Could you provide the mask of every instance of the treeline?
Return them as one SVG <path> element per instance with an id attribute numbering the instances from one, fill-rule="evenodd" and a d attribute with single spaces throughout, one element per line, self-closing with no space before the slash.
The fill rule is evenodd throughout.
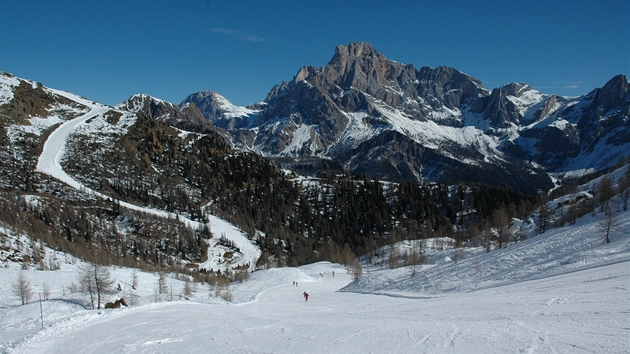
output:
<path id="1" fill-rule="evenodd" d="M 194 220 L 202 221 L 205 217 L 201 207 L 212 200 L 226 196 L 249 185 L 268 184 L 283 177 L 280 171 L 255 154 L 237 152 L 229 147 L 221 137 L 215 133 L 201 135 L 195 134 L 183 134 L 167 125 L 139 113 L 135 123 L 126 134 L 117 136 L 105 148 L 101 140 L 88 136 L 74 135 L 69 141 L 67 149 L 71 155 L 82 157 L 77 159 L 64 159 L 63 164 L 64 169 L 89 187 L 116 198 L 138 204 L 183 214 Z"/>
<path id="2" fill-rule="evenodd" d="M 509 190 L 477 184 L 448 186 L 432 183 L 405 182 L 396 184 L 358 176 L 323 174 L 316 179 L 303 179 L 286 173 L 255 154 L 235 151 L 216 133 L 203 134 L 185 133 L 139 113 L 135 122 L 125 134 L 100 136 L 74 134 L 68 142 L 66 150 L 69 157 L 61 161 L 65 170 L 88 187 L 121 200 L 181 214 L 202 222 L 206 220 L 205 208 L 238 226 L 259 243 L 263 253 L 259 263 L 261 267 L 305 264 L 321 260 L 349 263 L 356 256 L 402 239 L 418 239 L 439 236 L 450 236 L 461 242 L 494 225 L 508 222 L 511 216 L 523 216 L 533 209 L 534 199 Z M 205 256 L 206 245 L 203 240 L 211 237 L 209 230 L 189 230 L 176 220 L 168 221 L 122 209 L 117 204 L 79 196 L 83 192 L 60 186 L 47 177 L 37 175 L 29 190 L 42 193 L 39 204 L 18 202 L 21 188 L 15 188 L 13 195 L 8 194 L 5 200 L 45 225 L 46 235 L 37 236 L 82 258 L 101 252 L 108 263 L 133 263 L 168 268 L 178 259 L 201 261 Z M 116 225 L 124 225 L 128 230 L 121 234 Z"/>
<path id="3" fill-rule="evenodd" d="M 357 176 L 326 174 L 315 180 L 304 180 L 284 173 L 266 160 L 252 153 L 235 152 L 218 134 L 185 134 L 140 113 L 127 134 L 118 136 L 105 152 L 100 142 L 88 136 L 74 136 L 67 149 L 83 158 L 65 160 L 64 167 L 88 186 L 116 198 L 186 215 L 193 219 L 204 220 L 204 205 L 209 205 L 212 212 L 238 226 L 258 242 L 263 251 L 260 266 L 304 264 L 320 260 L 346 261 L 379 247 L 399 240 L 446 236 L 462 241 L 497 223 L 508 222 L 511 216 L 523 215 L 533 208 L 534 199 L 506 189 L 478 184 L 451 186 L 429 183 L 406 182 L 395 184 Z M 264 236 L 256 237 L 256 230 L 260 230 Z"/>
<path id="4" fill-rule="evenodd" d="M 58 251 L 66 252 L 78 258 L 105 265 L 120 265 L 154 270 L 179 266 L 182 261 L 197 262 L 204 261 L 208 250 L 206 240 L 212 237 L 207 227 L 191 230 L 175 219 L 166 219 L 139 212 L 123 209 L 114 202 L 107 202 L 94 198 L 71 200 L 63 198 L 51 198 L 45 195 L 34 196 L 11 193 L 0 193 L 0 222 L 4 228 L 17 235 L 25 234 L 35 241 L 41 242 Z M 38 263 L 34 256 L 30 260 Z"/>
<path id="5" fill-rule="evenodd" d="M 408 182 L 397 184 L 361 178 L 330 176 L 325 179 L 289 182 L 285 181 L 271 185 L 244 189 L 218 200 L 214 205 L 214 210 L 238 225 L 246 226 L 251 231 L 257 229 L 268 235 L 258 240 L 264 252 L 261 263 L 268 262 L 271 257 L 279 264 L 297 265 L 320 260 L 349 261 L 356 255 L 364 254 L 381 246 L 399 241 L 444 236 L 452 237 L 460 243 L 477 235 L 483 230 L 499 225 L 504 227 L 512 217 L 523 216 L 533 209 L 534 199 L 499 187 L 492 187 L 479 184 L 452 186 Z"/>

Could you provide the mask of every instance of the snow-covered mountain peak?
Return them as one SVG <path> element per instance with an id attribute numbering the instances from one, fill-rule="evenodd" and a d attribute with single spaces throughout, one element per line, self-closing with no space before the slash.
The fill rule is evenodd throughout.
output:
<path id="1" fill-rule="evenodd" d="M 179 106 L 181 108 L 192 103 L 197 107 L 204 117 L 218 127 L 225 128 L 250 126 L 252 121 L 258 113 L 258 110 L 235 105 L 223 96 L 216 92 L 210 91 L 202 91 L 189 95 Z"/>
<path id="2" fill-rule="evenodd" d="M 172 106 L 172 104 L 164 100 L 151 96 L 147 94 L 138 93 L 133 95 L 129 98 L 123 102 L 115 106 L 116 109 L 128 111 L 136 113 L 140 111 L 144 108 L 147 103 L 156 105 L 163 104 L 167 105 Z"/>

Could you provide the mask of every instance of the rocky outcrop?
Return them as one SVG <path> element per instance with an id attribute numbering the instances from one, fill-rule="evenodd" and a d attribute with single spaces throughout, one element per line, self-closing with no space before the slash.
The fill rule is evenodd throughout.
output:
<path id="1" fill-rule="evenodd" d="M 194 103 L 187 105 L 181 109 L 173 104 L 144 94 L 136 94 L 117 106 L 116 108 L 132 112 L 138 112 L 142 113 L 148 117 L 158 120 L 170 125 L 184 130 L 204 133 L 209 132 L 214 130 L 211 122 L 207 119 L 204 116 Z"/>
<path id="2" fill-rule="evenodd" d="M 234 146 L 253 151 L 289 166 L 307 166 L 302 171 L 312 171 L 319 166 L 342 166 L 348 172 L 361 173 L 395 181 L 428 179 L 444 182 L 469 181 L 490 183 L 529 193 L 553 186 L 547 173 L 607 167 L 619 160 L 620 151 L 630 150 L 630 100 L 628 79 L 622 75 L 616 76 L 601 88 L 581 97 L 571 98 L 544 94 L 523 83 L 509 83 L 491 90 L 484 88 L 480 80 L 450 67 L 420 68 L 390 60 L 367 43 L 359 42 L 337 46 L 331 60 L 323 67 L 305 66 L 299 69 L 293 79 L 274 86 L 263 102 L 247 107 L 237 107 L 215 92 L 200 92 L 189 96 L 179 107 L 180 113 L 190 110 L 185 118 L 179 119 L 178 113 L 154 103 L 147 102 L 152 117 L 168 117 L 176 124 L 184 120 L 193 121 L 197 127 L 200 115 L 230 138 Z M 319 161 L 304 164 L 298 161 Z"/>
<path id="3" fill-rule="evenodd" d="M 567 170 L 577 165 L 575 159 L 589 151 L 594 151 L 604 138 L 619 144 L 628 144 L 627 79 L 620 75 L 594 93 L 575 99 L 542 94 L 523 83 L 510 83 L 489 91 L 475 78 L 449 67 L 419 68 L 389 60 L 366 42 L 337 46 L 333 56 L 326 66 L 319 68 L 308 66 L 300 68 L 292 80 L 275 86 L 267 96 L 266 105 L 250 128 L 256 136 L 249 147 L 266 155 L 302 158 L 309 156 L 331 159 L 352 172 L 371 174 L 392 180 L 432 178 L 444 182 L 457 175 L 461 180 L 484 181 L 531 193 L 543 186 L 552 186 L 546 171 Z M 480 141 L 468 141 L 453 129 L 478 129 Z M 608 122 L 614 117 L 621 129 L 615 133 Z M 622 113 L 610 114 L 611 110 L 620 108 Z M 544 170 L 533 166 L 529 161 L 542 165 Z"/>

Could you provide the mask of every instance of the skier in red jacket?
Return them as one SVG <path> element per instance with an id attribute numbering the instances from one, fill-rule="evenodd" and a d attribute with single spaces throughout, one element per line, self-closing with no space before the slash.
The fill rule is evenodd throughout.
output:
<path id="1" fill-rule="evenodd" d="M 306 292 L 303 293 L 305 300 L 306 301 L 308 301 L 309 296 L 310 295 Z"/>

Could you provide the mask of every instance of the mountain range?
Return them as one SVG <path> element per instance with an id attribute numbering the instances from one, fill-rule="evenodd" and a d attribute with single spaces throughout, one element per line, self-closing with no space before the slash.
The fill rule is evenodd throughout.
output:
<path id="1" fill-rule="evenodd" d="M 459 242 L 508 242 L 487 230 L 504 227 L 512 217 L 528 219 L 545 196 L 532 197 L 588 172 L 599 172 L 620 162 L 630 146 L 628 79 L 622 75 L 613 78 L 601 88 L 574 98 L 543 94 L 524 84 L 507 84 L 490 92 L 475 78 L 448 67 L 419 69 L 387 59 L 365 42 L 339 47 L 325 68 L 302 67 L 293 79 L 272 88 L 264 101 L 245 107 L 236 106 L 216 92 L 197 92 L 178 105 L 140 93 L 113 107 L 0 71 L 0 223 L 81 257 L 100 257 L 99 262 L 163 268 L 189 262 L 209 269 L 310 263 L 319 260 L 341 261 L 399 240 L 450 235 Z M 238 235 L 256 244 L 262 252 L 257 261 L 238 261 L 241 247 L 218 227 L 217 217 L 239 229 Z M 560 225 L 594 207 L 590 197 L 576 196 L 569 201 L 567 216 L 556 221 Z M 552 222 L 539 210 L 540 232 L 544 232 Z M 553 193 L 575 193 L 568 187 L 555 189 Z M 231 264 L 221 256 L 231 254 Z"/>
<path id="2" fill-rule="evenodd" d="M 290 339 L 292 348 L 339 350 L 339 341 L 313 341 L 312 328 L 328 328 L 325 338 L 356 338 L 344 344 L 348 351 L 374 347 L 369 338 L 381 344 L 376 351 L 392 351 L 391 333 L 398 333 L 396 353 L 424 347 L 431 351 L 460 348 L 467 352 L 489 347 L 483 335 L 512 333 L 493 348 L 499 352 L 543 348 L 592 351 L 623 352 L 626 329 L 629 234 L 630 159 L 624 159 L 630 143 L 628 79 L 622 74 L 581 97 L 560 97 L 541 93 L 522 83 L 511 83 L 488 91 L 478 79 L 448 67 L 418 69 L 387 59 L 365 42 L 338 47 L 331 61 L 323 68 L 302 67 L 293 79 L 273 87 L 264 101 L 241 108 L 215 92 L 195 92 L 178 105 L 140 93 L 113 107 L 0 71 L 0 285 L 0 352 L 41 352 L 115 346 L 187 351 L 211 348 L 282 351 Z M 84 311 L 94 299 L 97 277 L 109 279 L 102 265 L 113 265 L 111 289 L 96 290 L 100 309 L 101 293 L 110 301 L 128 299 L 133 310 Z M 208 344 L 208 333 L 237 317 L 236 329 Z M 286 325 L 268 326 L 286 311 L 303 332 L 285 331 Z M 357 321 L 364 327 L 366 317 L 376 330 L 357 338 Z M 33 293 L 26 275 L 40 291 L 39 303 L 28 303 Z M 410 334 L 408 325 L 419 318 L 424 327 Z M 198 329 L 171 325 L 174 321 L 190 325 L 192 317 Z M 501 304 L 502 321 L 496 322 L 496 303 Z M 329 328 L 331 316 L 346 319 Z M 181 286 L 180 301 L 140 306 L 175 299 Z M 586 295 L 557 299 L 559 293 Z M 306 290 L 313 295 L 307 303 L 301 299 Z M 569 180 L 596 171 L 583 181 Z M 560 336 L 562 343 L 550 343 L 549 338 Z M 146 319 L 140 332 L 138 316 Z M 209 286 L 197 288 L 191 280 Z"/>
<path id="3" fill-rule="evenodd" d="M 235 106 L 218 93 L 208 91 L 191 94 L 180 105 L 170 105 L 167 113 L 163 102 L 147 96 L 134 96 L 119 107 L 134 106 L 173 124 L 183 125 L 184 121 L 200 123 L 202 115 L 237 148 L 251 151 L 308 174 L 323 169 L 332 169 L 394 181 L 481 182 L 500 186 L 529 194 L 552 188 L 556 180 L 604 169 L 617 163 L 624 153 L 630 150 L 630 99 L 628 79 L 623 75 L 614 76 L 602 87 L 578 97 L 565 97 L 542 93 L 523 83 L 509 83 L 489 91 L 479 79 L 450 67 L 420 68 L 390 60 L 366 42 L 337 46 L 330 62 L 321 68 L 306 66 L 299 69 L 295 77 L 272 88 L 263 102 L 244 107 Z"/>
<path id="4" fill-rule="evenodd" d="M 365 175 L 389 181 L 434 181 L 443 183 L 476 182 L 499 186 L 528 194 L 553 188 L 558 181 L 611 167 L 630 150 L 630 93 L 628 79 L 623 75 L 614 76 L 602 87 L 578 97 L 565 97 L 542 93 L 523 83 L 509 83 L 491 90 L 485 88 L 479 79 L 450 67 L 420 68 L 390 60 L 367 43 L 359 42 L 337 46 L 331 60 L 323 67 L 304 66 L 290 81 L 285 81 L 271 89 L 264 101 L 246 107 L 236 106 L 217 92 L 205 91 L 191 94 L 178 105 L 143 94 L 137 94 L 113 108 L 119 111 L 143 114 L 177 128 L 197 132 L 217 131 L 236 149 L 253 152 L 292 170 L 311 175 L 324 171 Z M 9 115 L 34 108 L 37 113 L 54 100 L 38 91 L 39 97 L 23 97 L 31 103 L 14 100 L 2 109 Z M 30 95 L 23 87 L 3 84 L 3 96 Z"/>

